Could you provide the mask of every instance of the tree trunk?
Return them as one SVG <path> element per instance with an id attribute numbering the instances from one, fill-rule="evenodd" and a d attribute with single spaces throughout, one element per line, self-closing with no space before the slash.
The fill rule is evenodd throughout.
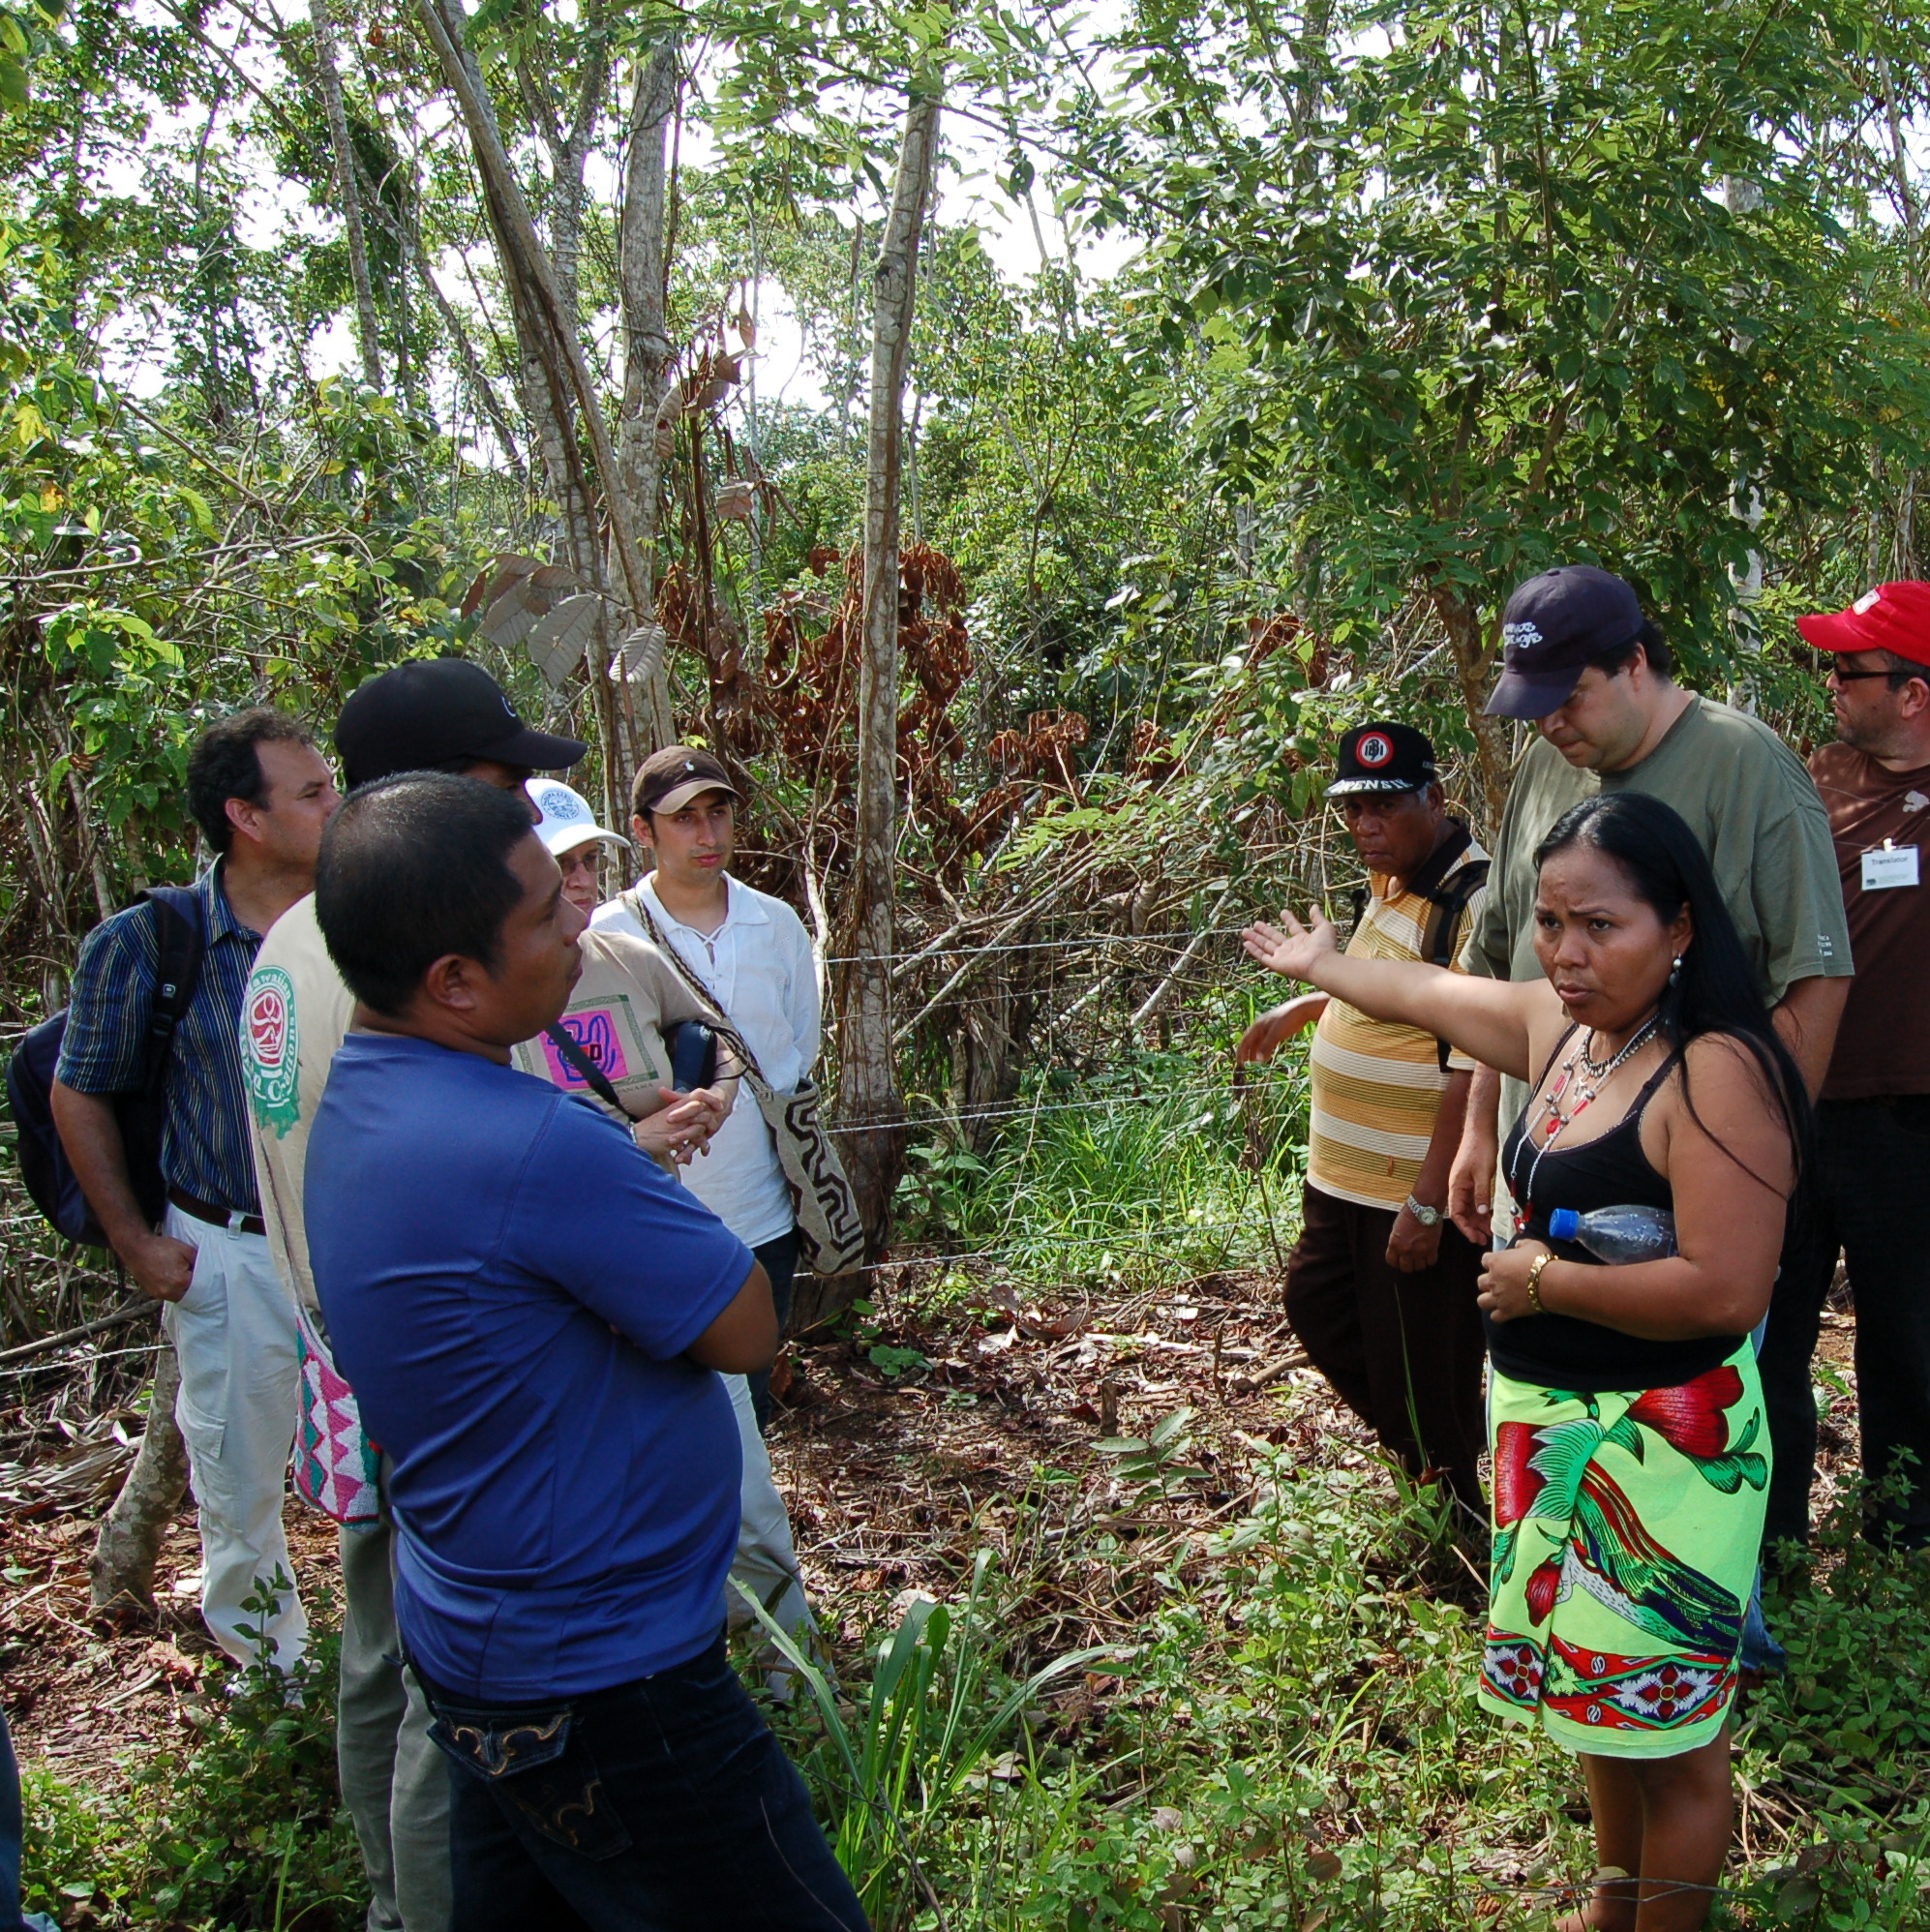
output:
<path id="1" fill-rule="evenodd" d="M 1429 585 L 1429 595 L 1446 630 L 1466 713 L 1476 740 L 1476 763 L 1487 822 L 1476 830 L 1491 842 L 1498 829 L 1508 791 L 1512 765 L 1500 721 L 1485 713 L 1493 663 L 1484 640 L 1477 609 L 1446 586 L 1436 583 Z"/>
<path id="2" fill-rule="evenodd" d="M 597 511 L 604 513 L 636 619 L 649 616 L 649 585 L 641 576 L 636 529 L 599 400 L 565 300 L 509 158 L 481 73 L 467 47 L 467 17 L 460 0 L 417 0 L 417 12 L 461 112 L 482 184 L 488 217 L 518 340 L 529 431 L 564 516 L 572 565 L 597 590 L 609 593 Z M 608 676 L 608 627 L 601 624 L 587 672 L 603 753 L 606 785 L 625 762 L 619 736 L 618 701 Z M 595 483 L 585 464 L 576 430 L 579 415 L 593 456 Z"/>
<path id="3" fill-rule="evenodd" d="M 874 313 L 862 583 L 863 629 L 858 722 L 857 853 L 853 897 L 846 920 L 852 961 L 840 973 L 839 1108 L 844 1155 L 872 1253 L 882 1253 L 889 1235 L 890 1201 L 903 1160 L 904 1127 L 894 1052 L 890 966 L 894 928 L 900 596 L 899 528 L 904 381 L 915 302 L 917 257 L 921 226 L 933 185 L 941 99 L 936 92 L 911 100 L 889 215 L 874 271 Z"/>
<path id="4" fill-rule="evenodd" d="M 639 65 L 631 110 L 618 239 L 618 277 L 624 347 L 623 384 L 618 433 L 618 459 L 624 486 L 636 512 L 640 576 L 652 596 L 663 468 L 654 424 L 672 353 L 665 313 L 665 243 L 668 134 L 679 94 L 679 43 L 668 38 L 656 44 Z M 639 721 L 650 752 L 676 740 L 665 663 L 660 663 L 642 690 L 644 715 Z M 642 620 L 653 620 L 654 611 L 647 608 Z"/>
<path id="5" fill-rule="evenodd" d="M 93 1609 L 98 1612 L 154 1611 L 154 1573 L 162 1540 L 186 1493 L 189 1471 L 187 1449 L 174 1416 L 179 1385 L 179 1365 L 172 1344 L 164 1338 L 159 1346 L 149 1403 L 147 1427 L 133 1464 L 119 1494 L 102 1524 L 90 1562 Z"/>
<path id="6" fill-rule="evenodd" d="M 365 384 L 378 393 L 384 388 L 377 323 L 362 214 L 357 171 L 337 64 L 334 26 L 327 0 L 311 0 L 311 22 L 316 45 L 316 66 L 331 137 L 337 190 L 342 199 L 357 321 L 357 334 Z"/>

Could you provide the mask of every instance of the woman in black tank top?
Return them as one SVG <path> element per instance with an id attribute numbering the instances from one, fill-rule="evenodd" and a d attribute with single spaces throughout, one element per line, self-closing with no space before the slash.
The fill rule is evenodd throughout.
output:
<path id="1" fill-rule="evenodd" d="M 1584 1756 L 1600 1862 L 1637 1876 L 1605 1884 L 1564 1926 L 1679 1932 L 1703 1925 L 1734 1817 L 1726 1733 L 1743 1615 L 1759 1556 L 1769 1464 L 1750 1333 L 1768 1308 L 1788 1201 L 1801 1173 L 1812 1119 L 1800 1073 L 1764 1014 L 1704 855 L 1680 818 L 1654 799 L 1618 792 L 1567 813 L 1537 853 L 1536 951 L 1547 980 L 1525 985 L 1339 953 L 1325 920 L 1251 927 L 1245 943 L 1262 965 L 1317 985 L 1376 1017 L 1417 1025 L 1536 1087 L 1505 1145 L 1503 1166 L 1522 1218 L 1515 1243 L 1488 1256 L 1479 1298 L 1490 1340 L 1494 1548 L 1489 1629 L 1477 1697 L 1487 1709 L 1541 1729 Z M 1673 1214 L 1676 1253 L 1607 1267 L 1583 1246 L 1550 1239 L 1552 1212 L 1640 1205 Z"/>

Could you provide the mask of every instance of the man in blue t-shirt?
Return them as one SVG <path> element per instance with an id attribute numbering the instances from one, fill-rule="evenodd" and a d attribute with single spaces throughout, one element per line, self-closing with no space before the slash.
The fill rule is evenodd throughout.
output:
<path id="1" fill-rule="evenodd" d="M 398 1625 L 451 1761 L 453 1922 L 470 1932 L 544 1925 L 862 1929 L 863 1914 L 811 1817 L 807 1793 L 731 1671 L 722 1645 L 725 1581 L 737 1536 L 740 1451 L 720 1372 L 743 1374 L 769 1363 L 778 1339 L 768 1281 L 748 1250 L 603 1115 L 510 1066 L 510 1048 L 557 1022 L 579 971 L 576 942 L 584 923 L 519 800 L 473 780 L 424 772 L 367 787 L 343 806 L 322 848 L 315 910 L 330 952 L 359 1005 L 312 1128 L 305 1185 L 310 1258 L 337 1358 L 393 1465 Z"/>

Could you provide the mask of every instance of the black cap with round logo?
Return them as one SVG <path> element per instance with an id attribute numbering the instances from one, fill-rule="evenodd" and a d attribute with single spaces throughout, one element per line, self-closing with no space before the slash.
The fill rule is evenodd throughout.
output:
<path id="1" fill-rule="evenodd" d="M 539 732 L 524 724 L 498 681 L 477 665 L 453 656 L 404 663 L 362 684 L 347 699 L 334 735 L 350 789 L 400 772 L 442 766 L 459 759 L 495 762 L 540 771 L 572 767 L 588 749 L 584 742 Z"/>
<path id="2" fill-rule="evenodd" d="M 1388 794 L 1421 790 L 1438 777 L 1434 749 L 1426 735 L 1402 723 L 1380 722 L 1355 727 L 1341 739 L 1338 778 L 1326 790 L 1330 799 L 1366 794 Z"/>

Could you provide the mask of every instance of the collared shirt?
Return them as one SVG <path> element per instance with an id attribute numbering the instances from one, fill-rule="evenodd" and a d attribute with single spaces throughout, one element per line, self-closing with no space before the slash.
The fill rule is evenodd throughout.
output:
<path id="1" fill-rule="evenodd" d="M 793 908 L 726 875 L 727 908 L 724 921 L 708 936 L 670 915 L 655 892 L 652 873 L 638 888 L 666 941 L 702 982 L 752 1050 L 764 1078 L 779 1092 L 791 1092 L 815 1065 L 821 1040 L 820 993 L 809 938 Z M 684 1184 L 741 1239 L 753 1247 L 780 1238 L 794 1227 L 794 1211 L 774 1141 L 747 1082 L 740 1085 L 733 1111 L 703 1156 L 683 1169 Z M 591 924 L 648 938 L 646 927 L 620 896 L 598 908 Z"/>
<path id="2" fill-rule="evenodd" d="M 261 937 L 237 920 L 223 888 L 220 861 L 196 882 L 206 943 L 194 996 L 177 1033 L 167 1070 L 161 1166 L 167 1182 L 209 1204 L 251 1214 L 258 1212 L 245 1086 L 237 1030 L 248 979 Z M 159 960 L 158 912 L 146 901 L 115 915 L 88 935 L 78 958 L 56 1077 L 75 1092 L 100 1096 L 136 1092 L 142 1083 Z"/>
<path id="3" fill-rule="evenodd" d="M 1399 1209 L 1412 1190 L 1429 1148 L 1449 1073 L 1441 1070 L 1436 1038 L 1412 1026 L 1375 1020 L 1339 999 L 1331 999 L 1316 1028 L 1310 1056 L 1312 1093 L 1308 1182 L 1329 1195 L 1366 1206 Z M 1374 874 L 1372 896 L 1345 950 L 1348 956 L 1413 961 L 1420 960 L 1433 903 Z M 1463 971 L 1482 908 L 1484 886 L 1467 901 L 1455 971 Z M 1442 877 L 1442 885 L 1487 855 L 1471 841 Z M 1463 1072 L 1474 1063 L 1453 1053 L 1449 1069 Z"/>

